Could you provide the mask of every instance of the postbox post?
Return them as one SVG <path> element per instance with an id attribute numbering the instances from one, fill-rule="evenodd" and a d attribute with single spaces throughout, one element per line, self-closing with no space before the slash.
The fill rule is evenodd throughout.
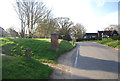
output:
<path id="1" fill-rule="evenodd" d="M 56 33 L 52 33 L 51 36 L 51 48 L 53 51 L 57 51 L 58 49 L 58 34 Z"/>

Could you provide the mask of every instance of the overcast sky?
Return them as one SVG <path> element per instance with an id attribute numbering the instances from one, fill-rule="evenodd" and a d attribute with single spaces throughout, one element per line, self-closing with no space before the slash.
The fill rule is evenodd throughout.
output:
<path id="1" fill-rule="evenodd" d="M 120 0 L 43 0 L 43 1 L 50 10 L 52 7 L 52 12 L 55 18 L 56 17 L 68 17 L 75 23 L 80 23 L 84 25 L 84 26 L 87 30 L 87 32 L 97 32 L 98 30 L 102 30 L 106 27 L 107 27 L 112 24 L 118 24 L 118 1 Z M 1 9 L 0 16 L 0 26 L 6 29 L 10 27 L 14 26 L 16 30 L 20 30 L 20 20 L 18 19 L 15 11 L 13 5 L 15 1 L 16 0 L 2 0 L 0 3 L 0 11 Z"/>

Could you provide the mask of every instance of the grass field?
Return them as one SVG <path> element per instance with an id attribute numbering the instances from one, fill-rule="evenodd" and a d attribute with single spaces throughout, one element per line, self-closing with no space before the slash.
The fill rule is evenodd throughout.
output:
<path id="1" fill-rule="evenodd" d="M 57 51 L 56 52 L 51 50 L 50 41 L 50 39 L 33 39 L 23 38 L 25 39 L 19 38 L 1 38 L 2 45 L 1 43 L 2 49 L 2 53 L 7 55 L 8 56 L 3 56 L 3 67 L 2 65 L 3 71 L 3 77 L 4 79 L 9 78 L 20 79 L 18 78 L 26 79 L 24 78 L 37 79 L 44 79 L 48 78 L 52 71 L 52 68 L 48 66 L 42 64 L 42 62 L 52 63 L 56 63 L 56 59 L 63 53 L 75 47 L 76 46 L 67 41 L 59 40 L 59 50 Z M 25 58 L 25 50 L 26 48 L 30 48 L 31 50 L 31 56 L 33 57 L 29 58 L 31 59 Z"/>

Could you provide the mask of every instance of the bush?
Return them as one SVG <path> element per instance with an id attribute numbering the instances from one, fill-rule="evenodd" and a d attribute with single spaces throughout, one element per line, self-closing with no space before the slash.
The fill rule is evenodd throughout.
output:
<path id="1" fill-rule="evenodd" d="M 71 41 L 72 40 L 70 36 L 71 35 L 65 35 L 64 37 L 63 35 L 63 40 Z"/>
<path id="2" fill-rule="evenodd" d="M 116 48 L 120 48 L 119 40 L 114 40 L 111 38 L 104 38 L 103 40 L 99 41 L 96 42 L 103 44 Z"/>
<path id="3" fill-rule="evenodd" d="M 85 39 L 79 38 L 75 40 L 77 41 L 75 42 L 83 41 Z"/>
<path id="4" fill-rule="evenodd" d="M 120 36 L 115 36 L 111 37 L 111 39 L 116 40 L 120 40 Z"/>

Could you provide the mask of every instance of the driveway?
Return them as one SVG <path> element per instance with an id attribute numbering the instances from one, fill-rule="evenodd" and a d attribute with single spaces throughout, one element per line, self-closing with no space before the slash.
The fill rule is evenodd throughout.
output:
<path id="1" fill-rule="evenodd" d="M 56 68 L 51 76 L 52 79 L 118 79 L 118 50 L 117 50 L 113 48 L 96 43 L 92 42 L 81 42 L 79 43 L 78 41 L 77 46 L 77 47 L 71 51 L 62 55 L 61 56 L 58 60 L 58 68 Z"/>

